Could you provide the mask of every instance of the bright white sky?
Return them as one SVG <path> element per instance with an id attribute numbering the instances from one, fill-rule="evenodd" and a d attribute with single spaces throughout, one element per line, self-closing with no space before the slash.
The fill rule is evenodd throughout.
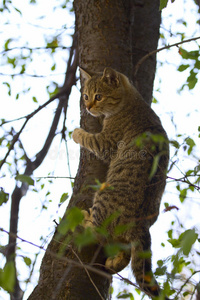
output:
<path id="1" fill-rule="evenodd" d="M 197 144 L 196 156 L 199 157 L 198 148 L 200 144 L 197 138 L 197 131 L 199 124 L 199 103 L 200 87 L 198 83 L 194 90 L 190 91 L 186 88 L 179 95 L 177 91 L 187 79 L 187 71 L 181 73 L 177 71 L 177 66 L 183 63 L 176 47 L 163 51 L 158 54 L 158 66 L 154 89 L 154 95 L 158 102 L 152 106 L 160 117 L 170 139 L 176 139 L 177 133 L 192 136 Z M 73 14 L 69 14 L 67 9 L 52 10 L 54 5 L 58 5 L 61 1 L 55 0 L 51 1 L 45 0 L 36 5 L 31 5 L 26 1 L 14 0 L 14 5 L 22 11 L 23 19 L 18 12 L 1 14 L 0 23 L 1 27 L 0 51 L 3 51 L 5 40 L 12 38 L 11 47 L 19 47 L 27 45 L 29 47 L 40 47 L 45 46 L 44 36 L 49 39 L 56 29 L 64 46 L 71 47 L 71 39 L 69 35 L 73 33 L 73 25 L 74 19 Z M 37 98 L 40 105 L 49 99 L 45 87 L 52 80 L 62 85 L 68 56 L 67 51 L 59 51 L 54 58 L 56 65 L 55 75 L 49 76 L 51 67 L 55 62 L 41 50 L 33 54 L 33 62 L 29 61 L 26 73 L 31 74 L 43 75 L 46 77 L 36 78 L 25 76 L 18 76 L 14 78 L 12 87 L 11 97 L 8 97 L 8 87 L 3 82 L 12 83 L 11 77 L 0 75 L 1 89 L 1 105 L 0 118 L 13 119 L 26 115 L 37 108 L 38 104 L 30 100 L 33 96 Z M 62 216 L 67 204 L 58 207 L 61 195 L 65 192 L 71 193 L 70 179 L 53 179 L 53 185 L 49 184 L 47 179 L 43 179 L 41 183 L 36 183 L 35 188 L 40 188 L 40 184 L 44 182 L 45 186 L 39 194 L 30 191 L 21 201 L 20 209 L 19 236 L 41 246 L 40 236 L 51 238 L 54 226 L 53 220 Z M 178 196 L 175 183 L 168 183 L 162 203 L 167 202 L 172 205 L 178 206 L 181 210 L 163 213 L 164 205 L 161 206 L 161 214 L 158 220 L 151 230 L 152 234 L 152 245 L 154 268 L 158 259 L 165 258 L 173 252 L 169 244 L 164 248 L 159 245 L 167 239 L 166 231 L 170 229 L 171 220 L 179 220 L 187 229 L 199 225 L 199 217 L 196 213 L 199 209 L 199 193 L 191 194 L 182 208 Z M 176 0 L 174 4 L 169 4 L 167 8 L 163 10 L 163 22 L 161 30 L 167 38 L 167 44 L 172 44 L 182 39 L 176 32 L 186 32 L 185 39 L 200 35 L 199 26 L 195 23 L 197 19 L 197 8 L 192 0 L 185 2 Z M 29 157 L 33 157 L 42 146 L 50 125 L 56 103 L 53 103 L 28 123 L 21 138 Z M 60 144 L 60 136 L 57 136 L 44 163 L 34 174 L 34 178 L 48 176 L 49 172 L 56 177 L 66 177 L 70 175 L 66 155 L 66 147 L 64 143 Z M 68 111 L 67 129 L 70 131 L 79 126 L 79 99 L 80 95 L 78 89 L 74 87 L 70 100 Z M 68 139 L 67 144 L 69 152 L 71 175 L 75 176 L 79 158 L 79 148 L 72 140 Z M 0 207 L 0 227 L 9 229 L 9 204 Z M 197 164 L 196 160 L 192 159 L 188 162 L 187 157 L 182 149 L 182 155 L 178 163 L 179 167 L 183 172 Z M 12 174 L 7 174 L 6 178 L 1 178 L 1 186 L 5 188 L 5 191 L 11 193 L 15 184 Z M 6 64 L 6 59 L 0 53 L 0 73 L 9 74 L 18 73 L 21 68 L 14 70 Z M 24 243 L 19 243 L 24 255 L 34 259 L 34 253 L 38 253 L 38 249 Z M 19 257 L 18 262 L 20 266 L 20 277 L 22 281 L 28 276 L 29 270 Z M 32 278 L 32 283 L 28 286 L 24 300 L 28 297 L 37 280 L 37 271 Z M 192 50 L 198 49 L 196 41 L 183 45 L 183 49 Z M 0 233 L 1 244 L 7 244 L 7 235 Z M 182 176 L 177 168 L 170 175 L 178 178 Z M 9 300 L 9 296 L 0 290 L 0 299 Z M 17 132 L 23 122 L 12 123 Z M 124 271 L 123 275 L 131 278 L 130 269 Z M 187 27 L 176 21 L 182 19 L 188 23 Z M 31 85 L 31 91 L 24 94 L 21 92 L 26 90 Z M 42 210 L 42 204 L 48 205 L 48 210 Z M 18 50 L 9 53 L 10 58 L 16 54 Z M 45 196 L 48 190 L 52 191 L 50 197 Z M 15 100 L 16 93 L 20 93 L 19 100 Z M 2 147 L 0 154 L 2 158 L 5 151 Z M 28 55 L 28 51 L 24 50 L 23 55 Z M 1 261 L 0 266 L 1 268 L 5 260 Z M 174 124 L 170 121 L 173 115 Z M 161 40 L 159 47 L 163 46 Z M 37 266 L 41 265 L 39 259 Z M 169 31 L 173 34 L 170 38 Z M 67 24 L 67 29 L 63 26 Z M 24 283 L 21 288 L 25 288 Z M 48 203 L 51 198 L 52 202 Z"/>

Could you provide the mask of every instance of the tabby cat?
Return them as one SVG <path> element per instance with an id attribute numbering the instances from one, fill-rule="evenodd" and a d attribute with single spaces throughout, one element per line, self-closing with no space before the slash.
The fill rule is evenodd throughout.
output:
<path id="1" fill-rule="evenodd" d="M 93 200 L 93 205 L 89 212 L 85 212 L 85 226 L 99 226 L 110 216 L 117 212 L 116 216 L 109 225 L 108 230 L 114 241 L 130 245 L 129 250 L 120 252 L 114 258 L 110 257 L 106 260 L 105 267 L 113 273 L 121 271 L 129 262 L 131 257 L 131 266 L 136 279 L 142 290 L 152 297 L 160 293 L 159 287 L 153 276 L 151 266 L 151 239 L 149 231 L 150 226 L 155 222 L 159 213 L 160 202 L 165 187 L 169 153 L 167 136 L 158 117 L 150 107 L 145 102 L 126 76 L 110 68 L 105 68 L 103 73 L 92 75 L 81 69 L 81 75 L 85 80 L 83 92 L 83 98 L 88 112 L 95 117 L 104 116 L 103 127 L 101 133 L 91 134 L 80 128 L 75 129 L 72 136 L 74 141 L 93 153 L 99 158 L 107 162 L 109 166 L 107 174 L 106 185 L 113 188 L 107 188 L 97 191 Z M 127 225 L 126 230 L 116 236 L 116 227 Z"/>

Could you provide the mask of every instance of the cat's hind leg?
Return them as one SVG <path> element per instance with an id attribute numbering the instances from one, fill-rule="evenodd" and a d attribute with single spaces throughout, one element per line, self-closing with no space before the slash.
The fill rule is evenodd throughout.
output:
<path id="1" fill-rule="evenodd" d="M 105 263 L 105 266 L 108 272 L 112 274 L 114 274 L 120 272 L 122 270 L 129 264 L 131 255 L 130 251 L 120 251 L 116 256 L 112 257 L 108 257 Z"/>
<path id="2" fill-rule="evenodd" d="M 132 242 L 131 255 L 131 266 L 135 277 L 137 282 L 142 289 L 146 293 L 151 296 L 158 296 L 160 293 L 160 288 L 156 280 L 153 275 L 152 269 L 151 258 L 151 239 L 149 231 L 149 229 L 145 227 L 141 226 L 142 227 L 137 227 L 137 231 L 134 234 L 135 238 Z"/>

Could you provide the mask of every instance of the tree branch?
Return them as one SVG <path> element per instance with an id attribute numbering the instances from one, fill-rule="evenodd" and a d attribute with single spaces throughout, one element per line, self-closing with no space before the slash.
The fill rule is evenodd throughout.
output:
<path id="1" fill-rule="evenodd" d="M 15 136 L 9 149 L 0 166 L 1 167 L 6 160 L 10 152 L 13 148 L 20 135 L 30 118 L 31 118 L 38 112 L 52 101 L 57 98 L 59 98 L 59 101 L 52 124 L 45 142 L 40 152 L 37 153 L 34 161 L 28 160 L 26 166 L 24 175 L 31 175 L 35 169 L 39 167 L 43 161 L 55 136 L 58 123 L 60 119 L 61 113 L 63 108 L 67 105 L 72 86 L 76 83 L 76 71 L 78 63 L 77 55 L 73 55 L 73 60 L 68 66 L 63 86 L 58 94 L 54 96 L 36 110 L 27 116 L 25 121 L 19 132 Z M 11 207 L 10 226 L 10 231 L 9 240 L 6 253 L 7 261 L 11 259 L 14 263 L 15 269 L 16 270 L 16 260 L 15 262 L 16 254 L 16 241 L 18 224 L 19 206 L 21 198 L 25 195 L 28 189 L 28 185 L 23 182 L 19 188 L 16 182 L 16 186 L 13 192 L 12 197 Z M 17 276 L 17 270 L 16 272 L 15 277 L 15 286 L 14 291 L 11 295 L 11 299 L 22 299 L 23 293 L 19 285 L 19 282 Z M 72 49 L 76 53 L 73 42 Z"/>
<path id="2" fill-rule="evenodd" d="M 0 231 L 5 233 L 12 237 L 13 237 L 20 240 L 22 242 L 27 243 L 32 246 L 42 250 L 50 254 L 54 257 L 64 262 L 68 262 L 80 268 L 84 268 L 83 267 L 90 271 L 94 272 L 100 275 L 109 279 L 110 280 L 112 279 L 112 275 L 99 269 L 97 269 L 92 266 L 87 264 L 83 264 L 83 262 L 80 266 L 80 263 L 69 258 L 60 256 L 58 253 L 53 252 L 47 248 L 46 250 L 43 246 L 40 246 L 30 241 L 24 239 L 19 236 L 8 231 L 1 227 L 0 226 Z M 97 266 L 101 266 L 103 265 L 95 264 L 93 265 Z M 5 251 L 3 249 L 3 255 Z M 8 247 L 7 245 L 6 248 Z"/>
<path id="3" fill-rule="evenodd" d="M 187 176 L 186 176 L 182 178 L 175 178 L 168 176 L 167 175 L 167 179 L 170 179 L 177 182 L 187 183 L 188 185 L 193 187 L 197 190 L 199 191 L 200 190 L 200 186 L 194 184 L 190 182 L 187 178 Z"/>
<path id="4" fill-rule="evenodd" d="M 137 74 L 140 67 L 144 62 L 146 60 L 151 56 L 165 49 L 168 49 L 175 46 L 179 46 L 179 45 L 193 41 L 200 39 L 200 35 L 199 37 L 192 38 L 190 39 L 184 40 L 180 42 L 166 46 L 163 47 L 155 50 L 151 52 L 144 56 L 140 59 L 135 67 L 134 73 L 134 77 L 136 77 Z"/>
<path id="5" fill-rule="evenodd" d="M 0 169 L 6 161 L 6 160 L 9 155 L 11 151 L 14 147 L 15 143 L 18 141 L 19 137 L 24 129 L 29 120 L 41 110 L 49 104 L 56 99 L 60 97 L 66 93 L 66 91 L 62 88 L 57 94 L 52 97 L 46 102 L 42 105 L 40 106 L 34 111 L 28 115 L 20 118 L 16 119 L 17 121 L 22 119 L 24 118 L 26 119 L 24 123 L 18 133 L 14 136 L 11 144 L 5 156 L 1 161 L 0 165 Z M 9 122 L 3 122 L 3 124 L 7 123 Z M 11 122 L 13 121 L 8 121 Z"/>
<path id="6" fill-rule="evenodd" d="M 3 50 L 4 51 L 0 52 L 0 56 L 2 53 L 2 55 L 8 52 L 15 50 L 25 50 L 23 49 L 32 51 L 39 50 L 49 50 L 56 49 L 69 50 L 70 48 L 71 47 L 61 46 L 55 46 L 51 45 L 53 46 L 39 47 L 40 46 L 32 48 L 30 47 L 25 46 L 19 47 L 8 48 Z"/>

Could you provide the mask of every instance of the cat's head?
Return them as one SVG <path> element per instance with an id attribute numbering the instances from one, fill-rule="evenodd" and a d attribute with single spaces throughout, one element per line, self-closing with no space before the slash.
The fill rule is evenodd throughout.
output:
<path id="1" fill-rule="evenodd" d="M 88 112 L 95 117 L 103 115 L 107 117 L 117 113 L 124 107 L 125 103 L 124 91 L 130 84 L 128 78 L 124 75 L 110 68 L 105 68 L 102 75 L 102 73 L 89 73 L 84 70 L 80 68 L 81 76 L 85 80 L 84 85 L 82 96 Z"/>

